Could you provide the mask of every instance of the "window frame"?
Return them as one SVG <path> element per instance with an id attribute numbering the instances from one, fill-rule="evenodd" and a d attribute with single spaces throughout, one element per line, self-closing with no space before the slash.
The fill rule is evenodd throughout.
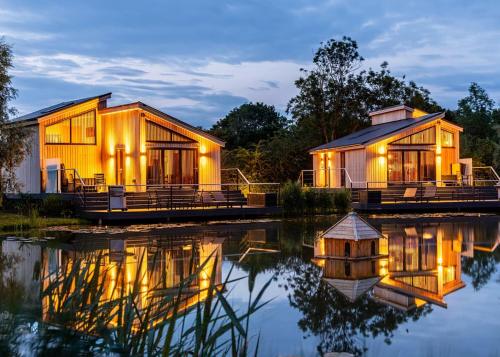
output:
<path id="1" fill-rule="evenodd" d="M 190 138 L 171 129 L 161 125 L 147 118 L 146 119 L 146 135 L 145 142 L 148 143 L 168 143 L 179 144 L 192 143 L 196 143 L 196 140 L 194 140 Z M 151 125 L 167 131 L 170 133 L 170 137 L 172 138 L 172 134 L 182 137 L 186 139 L 186 141 L 177 141 L 169 140 L 171 141 L 157 140 L 148 140 L 148 125 Z"/>
<path id="2" fill-rule="evenodd" d="M 428 128 L 423 129 L 409 135 L 407 135 L 394 141 L 387 144 L 387 145 L 392 146 L 411 146 L 432 145 L 436 145 L 437 129 L 435 125 Z M 434 129 L 434 143 L 411 143 L 411 137 L 418 134 L 430 129 Z M 404 139 L 406 138 L 410 138 L 410 143 L 396 143 L 399 141 Z"/>
<path id="3" fill-rule="evenodd" d="M 97 113 L 95 108 L 90 110 L 86 111 L 70 117 L 62 119 L 56 122 L 51 124 L 44 127 L 45 132 L 44 133 L 44 139 L 45 145 L 97 145 Z M 73 119 L 83 115 L 87 114 L 90 113 L 94 113 L 93 120 L 94 134 L 94 139 L 93 143 L 81 143 L 73 142 L 72 125 Z M 51 127 L 67 120 L 69 120 L 69 142 L 59 142 L 61 143 L 47 142 L 46 128 Z"/>
<path id="4" fill-rule="evenodd" d="M 455 133 L 449 130 L 441 128 L 441 138 L 440 136 L 441 143 L 441 147 L 444 148 L 455 148 Z M 452 139 L 452 145 L 450 146 L 444 146 L 443 143 L 443 132 L 445 132 L 451 135 Z"/>

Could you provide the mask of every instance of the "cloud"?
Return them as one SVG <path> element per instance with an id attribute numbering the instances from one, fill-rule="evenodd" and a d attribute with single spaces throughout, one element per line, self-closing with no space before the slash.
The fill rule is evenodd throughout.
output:
<path id="1" fill-rule="evenodd" d="M 113 58 L 104 58 L 66 53 L 60 53 L 53 55 L 32 55 L 15 57 L 16 68 L 14 73 L 18 78 L 34 77 L 60 81 L 74 85 L 89 86 L 115 91 L 115 98 L 132 101 L 141 100 L 167 111 L 174 109 L 187 112 L 193 109 L 218 116 L 207 117 L 208 121 L 214 121 L 221 115 L 221 109 L 228 111 L 230 108 L 217 106 L 226 103 L 242 103 L 248 101 L 259 101 L 274 105 L 283 111 L 288 101 L 296 92 L 293 82 L 299 74 L 299 68 L 304 67 L 305 63 L 298 63 L 290 61 L 265 61 L 230 63 L 207 59 L 204 63 L 199 60 L 195 62 L 166 59 L 158 60 L 131 57 Z"/>

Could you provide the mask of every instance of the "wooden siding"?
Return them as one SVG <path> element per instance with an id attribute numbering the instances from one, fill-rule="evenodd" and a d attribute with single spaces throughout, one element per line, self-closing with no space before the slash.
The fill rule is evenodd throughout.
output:
<path id="1" fill-rule="evenodd" d="M 188 130 L 153 114 L 145 111 L 144 117 L 148 120 L 152 121 L 156 123 L 195 141 L 199 144 L 199 161 L 198 165 L 199 171 L 199 185 L 215 184 L 216 185 L 202 186 L 205 189 L 219 189 L 221 181 L 220 170 L 221 170 L 220 157 L 220 145 L 194 132 Z"/>
<path id="2" fill-rule="evenodd" d="M 82 178 L 91 177 L 96 173 L 102 172 L 100 155 L 101 149 L 100 145 L 102 132 L 99 130 L 101 123 L 98 114 L 96 117 L 96 145 L 70 144 L 45 144 L 45 127 L 47 126 L 92 110 L 97 110 L 98 100 L 96 99 L 58 112 L 45 117 L 39 120 L 40 132 L 40 145 L 41 151 L 40 158 L 41 170 L 44 171 L 46 167 L 45 163 L 47 159 L 59 158 L 62 165 L 63 163 L 66 169 L 76 169 Z"/>
<path id="3" fill-rule="evenodd" d="M 98 100 L 96 99 L 58 112 L 39 119 L 38 124 L 33 126 L 35 129 L 32 152 L 23 162 L 16 172 L 22 186 L 21 191 L 26 192 L 38 193 L 45 179 L 46 159 L 58 159 L 68 169 L 76 169 L 82 178 L 92 178 L 97 173 L 104 173 L 107 184 L 116 184 L 115 152 L 118 146 L 125 151 L 125 181 L 127 185 L 137 184 L 146 185 L 146 129 L 145 122 L 146 118 L 170 130 L 194 141 L 192 145 L 199 150 L 199 184 L 215 184 L 203 188 L 210 189 L 219 189 L 221 180 L 220 171 L 220 145 L 196 133 L 192 132 L 169 121 L 138 108 L 116 111 L 106 110 L 102 115 L 98 109 Z M 45 127 L 89 111 L 96 110 L 96 145 L 72 144 L 45 144 Z"/>
<path id="4" fill-rule="evenodd" d="M 436 180 L 440 182 L 442 173 L 442 166 L 451 162 L 458 162 L 459 156 L 459 131 L 456 127 L 449 124 L 438 119 L 420 126 L 402 132 L 370 145 L 366 146 L 366 180 L 370 182 L 378 182 L 369 185 L 374 188 L 378 187 L 382 188 L 387 186 L 387 153 L 390 148 L 406 149 L 432 150 L 436 152 Z M 436 126 L 436 145 L 391 146 L 389 143 L 433 126 Z M 440 147 L 441 133 L 441 126 L 454 134 L 455 148 L 446 148 L 446 159 L 441 158 L 444 152 L 444 148 L 441 149 L 441 155 L 436 149 Z"/>
<path id="5" fill-rule="evenodd" d="M 366 180 L 366 153 L 364 149 L 359 149 L 355 150 L 345 151 L 345 167 L 353 183 L 353 187 L 364 187 L 364 183 Z M 346 176 L 346 185 L 348 186 L 351 184 Z"/>
<path id="6" fill-rule="evenodd" d="M 30 151 L 16 170 L 16 178 L 19 185 L 19 191 L 27 193 L 40 193 L 41 184 L 40 179 L 41 174 L 40 163 L 40 140 L 39 127 L 35 125 L 28 128 L 31 132 L 30 144 Z"/>
<path id="7" fill-rule="evenodd" d="M 106 134 L 103 137 L 101 158 L 102 156 L 103 169 L 108 184 L 116 184 L 116 149 L 120 148 L 124 150 L 125 160 L 124 158 L 125 185 L 145 184 L 145 176 L 142 178 L 140 163 L 140 156 L 141 151 L 140 138 L 141 129 L 139 119 L 139 114 L 137 110 L 127 110 L 102 115 L 102 132 Z"/>
<path id="8" fill-rule="evenodd" d="M 371 240 L 365 240 L 355 241 L 348 239 L 347 240 L 341 239 L 323 238 L 325 247 L 325 256 L 336 257 L 342 257 L 346 256 L 345 247 L 346 243 L 350 245 L 350 255 L 347 257 L 355 258 L 364 257 L 368 257 L 373 256 L 371 253 L 371 246 L 372 242 L 375 242 L 375 255 L 378 255 L 378 243 L 376 239 Z"/>
<path id="9" fill-rule="evenodd" d="M 322 169 L 329 166 L 331 169 L 329 177 L 330 183 L 330 187 L 340 187 L 341 182 L 340 177 L 340 151 L 345 152 L 345 167 L 353 182 L 353 187 L 358 188 L 366 187 L 366 183 L 368 180 L 370 188 L 383 188 L 387 187 L 387 160 L 388 150 L 392 149 L 409 150 L 413 149 L 422 150 L 428 150 L 436 152 L 436 180 L 440 181 L 442 174 L 446 174 L 447 170 L 443 171 L 442 168 L 451 166 L 451 163 L 459 163 L 459 131 L 458 127 L 438 119 L 433 121 L 385 138 L 375 143 L 368 145 L 364 148 L 349 149 L 345 148 L 327 150 L 320 152 L 312 153 L 313 165 L 313 169 L 315 173 L 315 185 L 319 187 L 328 186 L 328 179 Z M 411 135 L 434 126 L 436 126 L 436 144 L 430 145 L 390 145 L 389 143 L 399 140 L 404 137 Z M 454 148 L 441 148 L 441 154 L 439 151 L 441 136 L 441 126 L 448 131 L 452 132 L 454 136 Z M 321 163 L 321 155 L 324 155 L 324 164 Z"/>
<path id="10" fill-rule="evenodd" d="M 363 279 L 378 276 L 380 269 L 380 260 L 370 260 L 368 259 L 360 261 L 349 262 L 344 260 L 330 259 L 325 259 L 325 264 L 323 268 L 323 277 L 331 279 Z M 346 272 L 346 264 L 349 264 L 349 267 Z M 345 274 L 348 270 L 349 275 Z"/>

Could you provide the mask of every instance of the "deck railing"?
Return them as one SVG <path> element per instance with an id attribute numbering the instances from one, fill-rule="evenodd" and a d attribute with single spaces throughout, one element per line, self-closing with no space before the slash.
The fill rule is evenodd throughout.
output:
<path id="1" fill-rule="evenodd" d="M 250 193 L 267 193 L 274 192 L 279 193 L 280 189 L 280 183 L 255 182 L 251 182 L 238 168 L 228 168 L 224 169 L 221 169 L 221 179 L 222 185 L 233 185 L 239 190 L 246 196 Z"/>
<path id="2" fill-rule="evenodd" d="M 176 184 L 130 184 L 122 185 L 127 193 L 146 193 L 149 191 L 161 191 L 165 193 L 170 193 L 170 197 L 174 197 L 174 191 L 178 193 L 180 190 L 191 191 L 197 193 L 220 191 L 224 192 L 227 203 L 230 203 L 230 191 L 240 191 L 245 197 L 250 193 L 276 193 L 279 201 L 280 187 L 280 183 L 270 183 L 250 182 L 239 169 L 223 169 L 223 173 L 231 173 L 234 178 L 233 182 L 186 184 L 182 183 Z M 109 187 L 114 185 L 108 185 L 104 182 L 96 182 L 96 178 L 88 179 L 82 178 L 76 169 L 70 168 L 63 169 L 53 169 L 47 170 L 47 178 L 44 185 L 50 185 L 49 192 L 56 193 L 73 193 L 82 207 L 87 207 L 87 200 L 91 193 L 109 193 Z"/>
<path id="3" fill-rule="evenodd" d="M 336 168 L 332 169 L 308 170 L 302 170 L 299 176 L 298 180 L 302 187 L 323 188 L 331 188 L 336 187 L 353 188 L 354 182 L 351 177 L 347 169 L 343 168 Z M 317 185 L 317 181 L 322 181 L 322 185 Z M 345 177 L 342 181 L 342 174 Z M 335 181 L 339 184 L 334 184 Z"/>

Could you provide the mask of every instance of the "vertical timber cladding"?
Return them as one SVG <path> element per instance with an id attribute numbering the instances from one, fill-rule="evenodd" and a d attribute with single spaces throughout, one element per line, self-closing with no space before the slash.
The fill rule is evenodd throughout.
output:
<path id="1" fill-rule="evenodd" d="M 365 149 L 357 149 L 355 150 L 351 150 L 345 151 L 345 168 L 352 182 L 353 187 L 364 187 L 364 184 L 366 176 L 366 154 Z M 345 183 L 346 187 L 350 187 L 351 183 L 348 178 L 346 173 Z"/>
<path id="2" fill-rule="evenodd" d="M 26 155 L 22 162 L 15 172 L 17 181 L 20 186 L 19 188 L 21 192 L 30 193 L 40 193 L 41 185 L 41 169 L 40 161 L 41 157 L 40 148 L 40 134 L 38 125 L 31 125 L 26 128 L 30 131 L 30 153 Z"/>
<path id="3" fill-rule="evenodd" d="M 379 182 L 379 184 L 370 183 L 370 187 L 377 187 L 382 188 L 387 186 L 387 171 L 388 155 L 390 155 L 391 146 L 389 143 L 421 131 L 436 125 L 436 145 L 414 145 L 413 149 L 418 149 L 430 150 L 434 152 L 436 156 L 436 180 L 441 180 L 441 169 L 445 175 L 446 167 L 459 161 L 459 131 L 456 127 L 438 119 L 433 121 L 402 132 L 372 144 L 366 146 L 366 180 L 369 182 Z M 440 135 L 441 127 L 453 133 L 454 140 L 454 144 L 453 148 L 441 148 L 441 153 L 437 152 L 437 147 L 441 146 L 441 139 Z M 398 146 L 399 149 L 412 149 L 413 146 Z"/>
<path id="4" fill-rule="evenodd" d="M 131 185 L 145 183 L 145 177 L 142 176 L 141 163 L 141 144 L 140 146 L 141 134 L 139 116 L 139 110 L 125 110 L 102 114 L 102 129 L 103 135 L 102 148 L 102 162 L 107 184 L 116 184 L 116 152 L 118 148 L 124 150 L 125 155 L 124 159 L 125 181 L 125 185 Z"/>
<path id="5" fill-rule="evenodd" d="M 47 159 L 56 158 L 68 169 L 76 169 L 81 177 L 93 177 L 94 173 L 102 173 L 101 148 L 102 133 L 101 130 L 101 119 L 97 112 L 98 98 L 60 111 L 39 119 L 40 159 L 40 166 L 43 173 L 46 166 L 45 163 Z M 45 127 L 76 116 L 95 109 L 96 127 L 96 144 L 47 144 L 45 141 Z"/>
<path id="6" fill-rule="evenodd" d="M 145 132 L 146 126 L 145 121 L 149 120 L 159 125 L 192 139 L 198 143 L 198 183 L 203 186 L 199 189 L 216 190 L 220 189 L 221 180 L 220 169 L 221 171 L 220 154 L 220 145 L 192 131 L 147 111 L 143 110 L 144 115 L 141 118 L 141 130 Z M 146 162 L 144 158 L 141 162 L 141 172 L 144 172 L 143 183 L 146 181 Z M 141 143 L 144 149 L 146 146 L 145 134 L 141 138 Z"/>

